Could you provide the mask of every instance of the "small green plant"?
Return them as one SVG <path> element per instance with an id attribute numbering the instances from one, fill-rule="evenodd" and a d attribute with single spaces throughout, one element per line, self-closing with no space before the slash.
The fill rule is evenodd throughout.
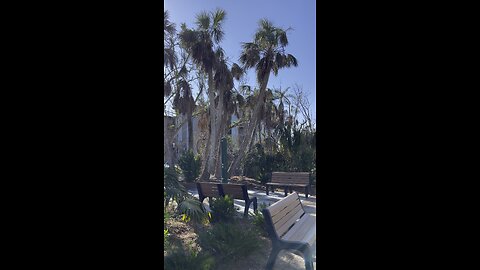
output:
<path id="1" fill-rule="evenodd" d="M 185 197 L 187 192 L 185 188 L 178 180 L 178 175 L 174 167 L 169 167 L 164 169 L 164 207 L 167 207 L 171 199 L 172 199 L 178 202 L 179 201 L 183 200 Z"/>
<path id="2" fill-rule="evenodd" d="M 233 220 L 236 214 L 236 209 L 235 211 L 233 199 L 226 195 L 225 197 L 221 198 L 216 198 L 210 203 L 210 207 L 212 211 L 212 222 L 219 222 L 223 221 L 225 222 L 229 222 Z"/>
<path id="3" fill-rule="evenodd" d="M 182 220 L 186 222 L 192 221 L 196 223 L 202 223 L 207 221 L 208 219 L 208 215 L 206 210 L 201 202 L 194 198 L 187 198 L 183 200 L 178 204 L 178 210 L 181 215 L 182 213 Z"/>
<path id="4" fill-rule="evenodd" d="M 189 150 L 184 153 L 179 159 L 179 165 L 181 169 L 184 176 L 186 182 L 194 182 L 197 177 L 198 177 L 200 173 L 201 163 L 200 157 L 199 155 L 195 156 L 192 150 Z"/>
<path id="5" fill-rule="evenodd" d="M 219 261 L 228 260 L 238 261 L 238 260 L 247 256 L 257 251 L 260 247 L 259 234 L 254 230 L 245 229 L 242 225 L 235 223 L 217 223 L 209 229 L 199 233 L 199 241 L 202 248 L 214 254 Z"/>
<path id="6" fill-rule="evenodd" d="M 192 250 L 186 250 L 180 247 L 171 252 L 169 255 L 165 256 L 164 265 L 164 269 L 169 270 L 212 270 L 215 264 L 215 259 L 209 254 L 205 252 L 199 252 Z"/>
<path id="7" fill-rule="evenodd" d="M 165 211 L 164 212 L 164 248 L 167 249 L 168 247 L 168 234 L 169 236 L 168 231 L 167 227 L 166 229 L 166 224 L 168 220 L 170 217 L 169 213 Z"/>
<path id="8" fill-rule="evenodd" d="M 168 234 L 169 236 L 168 232 L 168 229 L 164 229 L 164 248 L 167 249 L 168 247 Z"/>
<path id="9" fill-rule="evenodd" d="M 263 215 L 262 210 L 268 207 L 265 203 L 261 203 L 258 208 L 258 212 L 256 213 L 250 213 L 250 215 L 252 218 L 252 223 L 258 230 L 262 235 L 267 236 L 267 233 L 265 225 L 265 220 Z"/>

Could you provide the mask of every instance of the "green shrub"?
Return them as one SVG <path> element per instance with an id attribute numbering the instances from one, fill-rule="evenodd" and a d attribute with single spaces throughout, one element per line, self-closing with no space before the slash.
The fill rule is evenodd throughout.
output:
<path id="1" fill-rule="evenodd" d="M 239 224 L 218 223 L 208 230 L 199 233 L 199 242 L 202 248 L 214 255 L 219 261 L 230 260 L 237 261 L 242 258 L 244 258 L 258 250 L 261 246 L 259 239 L 259 235 L 257 231 L 249 229 L 245 229 L 245 227 Z"/>
<path id="2" fill-rule="evenodd" d="M 186 196 L 185 194 L 187 193 L 185 188 L 178 180 L 178 175 L 174 167 L 168 167 L 164 169 L 164 206 L 167 207 L 171 199 L 178 201 L 181 201 Z"/>
<path id="3" fill-rule="evenodd" d="M 202 203 L 196 199 L 194 198 L 185 198 L 187 199 L 181 201 L 178 205 L 178 209 L 177 207 L 179 213 L 184 215 L 184 221 L 188 221 L 192 220 L 193 222 L 200 223 L 206 222 L 208 218 L 207 217 L 207 212 Z"/>
<path id="4" fill-rule="evenodd" d="M 264 203 L 263 203 L 259 205 L 257 213 L 250 213 L 250 215 L 252 218 L 252 223 L 258 230 L 262 235 L 267 236 L 267 232 L 266 228 L 265 221 L 262 211 L 262 210 L 266 208 L 268 206 Z"/>
<path id="5" fill-rule="evenodd" d="M 173 251 L 164 258 L 164 269 L 167 270 L 209 270 L 213 269 L 215 262 L 213 257 L 207 253 L 203 252 L 198 253 L 198 252 L 190 250 L 184 250 L 181 246 Z"/>
<path id="6" fill-rule="evenodd" d="M 210 203 L 210 207 L 212 211 L 212 222 L 222 222 L 220 221 L 228 222 L 233 220 L 236 214 L 236 212 L 233 199 L 226 195 L 225 197 L 221 198 L 214 198 L 212 202 Z"/>
<path id="7" fill-rule="evenodd" d="M 201 163 L 200 157 L 199 155 L 195 156 L 192 150 L 191 150 L 184 152 L 179 159 L 179 165 L 181 169 L 184 176 L 186 182 L 194 182 L 197 177 L 198 177 L 200 173 Z"/>
<path id="8" fill-rule="evenodd" d="M 244 172 L 245 176 L 254 178 L 259 181 L 263 184 L 267 182 L 271 177 L 272 167 L 274 163 L 273 156 L 265 154 L 263 146 L 261 144 L 257 143 L 254 150 L 247 154 L 245 163 Z"/>

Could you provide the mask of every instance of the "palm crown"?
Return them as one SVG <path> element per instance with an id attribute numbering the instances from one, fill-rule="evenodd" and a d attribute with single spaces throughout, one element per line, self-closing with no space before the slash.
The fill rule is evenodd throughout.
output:
<path id="1" fill-rule="evenodd" d="M 278 70 L 285 67 L 296 66 L 298 65 L 297 59 L 293 55 L 285 53 L 285 48 L 288 44 L 287 31 L 278 27 L 273 26 L 271 22 L 263 18 L 259 23 L 259 27 L 252 42 L 243 43 L 242 46 L 243 50 L 240 57 L 240 61 L 246 69 L 256 67 L 257 81 L 261 83 L 269 72 L 273 71 L 275 77 L 278 73 Z"/>

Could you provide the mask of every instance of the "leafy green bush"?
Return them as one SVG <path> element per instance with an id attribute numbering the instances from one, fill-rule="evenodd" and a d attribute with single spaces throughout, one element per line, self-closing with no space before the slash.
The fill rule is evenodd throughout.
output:
<path id="1" fill-rule="evenodd" d="M 233 199 L 226 195 L 225 197 L 221 198 L 214 198 L 212 202 L 210 203 L 210 207 L 212 211 L 212 221 L 215 222 L 219 222 L 223 221 L 228 222 L 233 220 L 236 214 L 236 212 Z"/>
<path id="2" fill-rule="evenodd" d="M 201 203 L 190 194 L 188 193 L 186 189 L 178 180 L 178 175 L 175 168 L 169 167 L 164 169 L 164 207 L 168 206 L 171 199 L 173 199 L 177 204 L 177 208 L 175 209 L 177 213 L 184 214 L 185 220 L 192 220 L 195 222 L 204 222 L 207 218 L 207 213 L 205 209 Z"/>
<path id="3" fill-rule="evenodd" d="M 178 181 L 178 175 L 174 167 L 168 167 L 164 169 L 164 196 L 165 194 L 164 201 L 164 206 L 167 207 L 171 199 L 178 201 L 181 201 L 185 197 L 186 191 L 185 187 Z"/>
<path id="4" fill-rule="evenodd" d="M 267 236 L 267 232 L 266 228 L 265 221 L 262 211 L 262 210 L 266 208 L 268 206 L 264 203 L 263 203 L 259 205 L 257 213 L 250 213 L 250 215 L 252 218 L 252 222 L 262 235 Z"/>
<path id="5" fill-rule="evenodd" d="M 198 177 L 200 173 L 201 163 L 200 157 L 199 155 L 195 156 L 192 150 L 191 150 L 184 152 L 179 159 L 179 165 L 181 169 L 184 176 L 186 182 L 194 182 L 197 177 Z"/>
<path id="6" fill-rule="evenodd" d="M 252 177 L 264 184 L 271 178 L 271 173 L 272 169 L 271 169 L 274 163 L 271 155 L 265 155 L 264 149 L 262 144 L 257 143 L 254 150 L 247 154 L 245 162 L 244 173 L 247 177 Z"/>
<path id="7" fill-rule="evenodd" d="M 191 221 L 198 223 L 206 222 L 208 218 L 207 217 L 207 212 L 202 203 L 196 199 L 194 198 L 186 198 L 185 200 L 181 201 L 178 205 L 178 211 L 182 214 L 184 214 L 184 220 L 187 221 L 193 220 Z"/>
<path id="8" fill-rule="evenodd" d="M 209 270 L 213 269 L 215 262 L 213 257 L 207 253 L 203 252 L 198 253 L 198 252 L 190 250 L 184 250 L 181 246 L 173 251 L 164 258 L 164 269 L 169 270 Z"/>
<path id="9" fill-rule="evenodd" d="M 207 230 L 199 233 L 199 242 L 202 248 L 212 253 L 219 261 L 230 260 L 237 261 L 257 251 L 261 246 L 258 231 L 245 229 L 242 225 L 236 224 L 218 223 Z"/>

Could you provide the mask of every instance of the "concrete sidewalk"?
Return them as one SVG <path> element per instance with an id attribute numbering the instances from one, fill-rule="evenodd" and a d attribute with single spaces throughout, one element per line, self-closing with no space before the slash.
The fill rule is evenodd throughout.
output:
<path id="1" fill-rule="evenodd" d="M 284 193 L 281 189 L 274 192 L 270 192 L 267 196 L 265 191 L 257 190 L 249 190 L 248 192 L 250 197 L 257 197 L 258 207 L 263 203 L 268 206 L 284 198 Z M 305 212 L 310 213 L 316 213 L 316 196 L 309 195 L 306 199 L 304 193 L 298 193 L 302 204 L 304 206 Z M 239 214 L 243 215 L 244 210 L 245 206 L 245 202 L 241 200 L 234 200 L 234 204 Z M 197 198 L 199 198 L 197 188 L 189 188 L 188 192 Z M 208 198 L 204 200 L 204 204 L 208 211 L 209 209 L 208 203 L 209 199 Z M 253 213 L 253 205 L 251 205 L 248 213 Z"/>

